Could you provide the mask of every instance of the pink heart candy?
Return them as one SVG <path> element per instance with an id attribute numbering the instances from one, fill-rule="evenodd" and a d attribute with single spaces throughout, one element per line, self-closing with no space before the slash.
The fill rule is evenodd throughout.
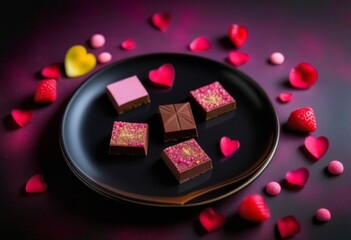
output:
<path id="1" fill-rule="evenodd" d="M 220 148 L 224 156 L 227 157 L 231 155 L 236 151 L 238 150 L 240 146 L 240 142 L 237 140 L 231 140 L 229 137 L 223 136 L 220 141 Z"/>
<path id="2" fill-rule="evenodd" d="M 11 111 L 11 115 L 16 124 L 20 127 L 23 127 L 29 123 L 34 117 L 34 112 L 31 110 L 26 110 L 14 109 Z"/>
<path id="3" fill-rule="evenodd" d="M 305 138 L 304 144 L 306 148 L 311 155 L 318 160 L 326 153 L 329 147 L 329 142 L 327 138 L 323 136 L 321 136 L 316 138 L 312 136 L 309 136 Z"/>
<path id="4" fill-rule="evenodd" d="M 167 63 L 162 65 L 157 69 L 151 70 L 149 73 L 149 78 L 151 81 L 152 82 L 158 85 L 169 87 L 172 87 L 174 82 L 175 74 L 175 70 L 172 64 Z"/>
<path id="5" fill-rule="evenodd" d="M 280 93 L 278 97 L 278 100 L 283 103 L 287 103 L 291 101 L 292 97 L 292 93 Z"/>
<path id="6" fill-rule="evenodd" d="M 38 174 L 33 176 L 27 181 L 25 188 L 25 191 L 28 193 L 38 193 L 43 192 L 47 190 L 47 185 L 45 182 L 42 174 Z"/>
<path id="7" fill-rule="evenodd" d="M 297 234 L 301 229 L 301 227 L 299 223 L 295 217 L 291 215 L 289 215 L 282 218 L 277 221 L 277 228 L 279 232 L 281 238 L 284 239 L 289 238 Z"/>
<path id="8" fill-rule="evenodd" d="M 131 50 L 136 48 L 136 43 L 134 39 L 126 39 L 126 40 L 122 42 L 121 47 L 122 49 L 127 50 Z"/>
<path id="9" fill-rule="evenodd" d="M 289 81 L 292 86 L 298 89 L 307 89 L 309 88 L 316 83 L 318 77 L 318 73 L 314 66 L 308 63 L 300 63 L 300 64 L 290 70 L 289 77 Z"/>
<path id="10" fill-rule="evenodd" d="M 151 20 L 153 24 L 155 27 L 163 32 L 165 32 L 168 28 L 170 24 L 171 20 L 170 14 L 161 12 L 162 13 L 156 13 L 152 16 Z"/>
<path id="11" fill-rule="evenodd" d="M 41 75 L 46 78 L 52 79 L 56 79 L 60 78 L 61 74 L 61 65 L 57 63 L 53 63 L 55 64 L 51 64 L 45 67 L 41 70 Z"/>
<path id="12" fill-rule="evenodd" d="M 302 167 L 295 170 L 291 170 L 286 173 L 286 181 L 292 186 L 300 188 L 303 188 L 307 182 L 307 181 L 309 177 L 309 173 L 308 169 Z"/>
<path id="13" fill-rule="evenodd" d="M 237 66 L 237 67 L 249 61 L 250 57 L 247 53 L 240 52 L 236 51 L 231 51 L 230 53 L 229 51 L 228 58 L 229 62 L 235 66 Z"/>
<path id="14" fill-rule="evenodd" d="M 223 226 L 226 220 L 226 218 L 223 214 L 219 213 L 218 213 L 213 209 L 209 207 L 201 211 L 201 212 L 199 216 L 199 220 L 201 224 L 208 232 L 212 232 L 216 230 L 217 230 Z"/>
<path id="15" fill-rule="evenodd" d="M 194 52 L 200 52 L 204 51 L 209 50 L 212 46 L 211 42 L 209 41 L 207 37 L 203 36 L 200 36 L 191 41 L 190 45 L 189 46 L 190 50 Z"/>

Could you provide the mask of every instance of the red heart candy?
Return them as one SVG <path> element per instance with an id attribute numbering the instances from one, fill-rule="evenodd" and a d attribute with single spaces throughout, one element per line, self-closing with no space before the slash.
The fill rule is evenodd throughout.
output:
<path id="1" fill-rule="evenodd" d="M 157 69 L 151 70 L 149 73 L 149 79 L 154 83 L 158 85 L 169 87 L 172 87 L 174 82 L 175 74 L 175 70 L 172 64 L 167 63 L 165 64 L 164 64 Z"/>
<path id="2" fill-rule="evenodd" d="M 306 148 L 311 155 L 317 159 L 320 159 L 327 151 L 329 146 L 329 142 L 327 138 L 323 136 L 318 137 L 316 138 L 312 136 L 309 136 L 305 138 L 304 144 Z"/>
<path id="3" fill-rule="evenodd" d="M 286 173 L 286 181 L 293 186 L 301 188 L 304 187 L 309 177 L 309 173 L 308 169 L 302 167 L 295 170 L 291 170 Z"/>
<path id="4" fill-rule="evenodd" d="M 280 235 L 282 239 L 285 239 L 293 236 L 300 232 L 301 228 L 300 224 L 299 223 L 295 217 L 291 215 L 289 215 L 278 220 L 277 223 L 277 227 Z"/>
<path id="5" fill-rule="evenodd" d="M 223 136 L 220 141 L 220 148 L 224 156 L 227 157 L 231 155 L 236 151 L 238 150 L 240 146 L 240 142 L 237 140 L 231 140 L 229 137 Z"/>
<path id="6" fill-rule="evenodd" d="M 122 49 L 127 50 L 131 50 L 136 48 L 136 43 L 134 39 L 126 39 L 126 40 L 122 42 L 121 47 Z"/>
<path id="7" fill-rule="evenodd" d="M 283 103 L 287 103 L 291 101 L 292 97 L 292 93 L 280 93 L 278 97 L 278 100 Z"/>
<path id="8" fill-rule="evenodd" d="M 61 74 L 61 68 L 60 64 L 54 63 L 55 64 L 51 64 L 45 67 L 41 70 L 41 75 L 46 78 L 56 79 L 60 78 Z"/>
<path id="9" fill-rule="evenodd" d="M 169 14 L 167 13 L 155 13 L 152 17 L 152 19 L 151 20 L 154 26 L 163 32 L 165 32 L 168 28 L 170 24 L 171 18 Z"/>
<path id="10" fill-rule="evenodd" d="M 27 181 L 25 188 L 25 191 L 28 193 L 38 193 L 43 192 L 47 190 L 47 185 L 45 182 L 42 174 L 38 174 L 33 176 Z"/>
<path id="11" fill-rule="evenodd" d="M 34 112 L 30 110 L 26 110 L 14 109 L 11 111 L 11 115 L 13 119 L 18 126 L 23 127 L 29 123 L 34 117 Z"/>
<path id="12" fill-rule="evenodd" d="M 196 38 L 190 43 L 189 47 L 191 51 L 196 52 L 200 52 L 204 51 L 209 50 L 212 46 L 211 42 L 205 36 L 201 36 Z"/>
<path id="13" fill-rule="evenodd" d="M 243 45 L 247 40 L 248 36 L 248 32 L 246 27 L 241 25 L 236 24 L 232 24 L 229 28 L 228 35 L 229 38 L 236 48 L 239 48 L 243 46 Z"/>
<path id="14" fill-rule="evenodd" d="M 243 199 L 240 204 L 238 210 L 238 215 L 244 219 L 253 222 L 263 222 L 270 218 L 270 210 L 264 199 L 262 195 L 258 194 L 251 194 Z"/>
<path id="15" fill-rule="evenodd" d="M 230 53 L 229 51 L 228 58 L 229 62 L 235 66 L 239 66 L 249 61 L 250 57 L 247 53 L 239 52 L 235 51 L 231 51 Z"/>
<path id="16" fill-rule="evenodd" d="M 309 88 L 316 83 L 318 77 L 318 73 L 314 66 L 308 63 L 300 63 L 300 64 L 290 70 L 289 77 L 289 81 L 292 86 L 298 89 L 305 89 Z"/>
<path id="17" fill-rule="evenodd" d="M 199 216 L 199 220 L 201 224 L 208 232 L 212 232 L 216 230 L 217 230 L 223 226 L 226 220 L 226 218 L 223 214 L 219 213 L 218 213 L 213 209 L 209 207 L 201 211 L 201 212 Z"/>

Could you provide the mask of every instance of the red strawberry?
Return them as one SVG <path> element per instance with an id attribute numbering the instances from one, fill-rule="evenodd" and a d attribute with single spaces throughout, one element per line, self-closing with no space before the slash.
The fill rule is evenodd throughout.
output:
<path id="1" fill-rule="evenodd" d="M 316 131 L 317 127 L 316 121 L 313 109 L 310 107 L 306 107 L 304 108 L 300 108 L 296 109 L 290 113 L 290 115 L 288 119 L 287 125 L 290 129 L 295 130 L 302 132 L 312 132 Z"/>
<path id="2" fill-rule="evenodd" d="M 50 103 L 55 101 L 57 96 L 56 91 L 56 87 L 57 83 L 56 80 L 52 79 L 47 79 L 39 82 L 35 90 L 34 97 L 34 102 L 39 103 Z"/>
<path id="3" fill-rule="evenodd" d="M 270 210 L 264 199 L 262 195 L 258 194 L 252 194 L 243 199 L 239 206 L 238 213 L 243 219 L 253 222 L 261 222 L 266 221 L 269 217 L 270 219 Z"/>
<path id="4" fill-rule="evenodd" d="M 229 29 L 228 34 L 228 36 L 229 38 L 236 48 L 240 48 L 246 41 L 248 37 L 248 32 L 246 27 L 241 25 L 236 24 L 232 24 Z"/>

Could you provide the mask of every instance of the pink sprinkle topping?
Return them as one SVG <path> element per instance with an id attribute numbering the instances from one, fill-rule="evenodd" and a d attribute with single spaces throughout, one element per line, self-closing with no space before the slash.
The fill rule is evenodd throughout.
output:
<path id="1" fill-rule="evenodd" d="M 145 145 L 147 134 L 148 129 L 148 125 L 144 123 L 133 123 L 127 122 L 115 121 L 113 125 L 112 135 L 111 136 L 110 145 L 115 146 L 141 147 Z"/>
<path id="2" fill-rule="evenodd" d="M 315 216 L 318 221 L 325 222 L 329 221 L 331 218 L 331 214 L 329 210 L 325 208 L 319 208 L 316 212 Z"/>
<path id="3" fill-rule="evenodd" d="M 273 182 L 269 182 L 266 186 L 265 189 L 268 194 L 274 196 L 278 195 L 281 191 L 281 187 L 279 183 L 275 182 L 271 181 Z"/>
<path id="4" fill-rule="evenodd" d="M 103 52 L 99 54 L 97 58 L 99 63 L 105 63 L 109 62 L 112 58 L 112 55 L 108 52 Z"/>
<path id="5" fill-rule="evenodd" d="M 327 168 L 329 172 L 330 173 L 335 175 L 339 175 L 339 174 L 343 173 L 344 169 L 344 168 L 343 164 L 339 161 L 338 160 L 334 160 L 330 162 L 329 163 L 327 167 Z"/>
<path id="6" fill-rule="evenodd" d="M 279 65 L 283 63 L 285 59 L 284 55 L 281 53 L 279 52 L 275 52 L 271 54 L 269 60 L 272 64 L 277 65 Z"/>
<path id="7" fill-rule="evenodd" d="M 211 160 L 209 157 L 198 144 L 195 139 L 192 139 L 185 141 L 172 146 L 166 148 L 164 151 L 172 162 L 173 162 L 179 172 L 183 172 L 187 170 L 197 166 L 203 163 Z"/>
<path id="8" fill-rule="evenodd" d="M 105 42 L 105 37 L 101 34 L 95 34 L 91 37 L 90 41 L 91 47 L 95 48 L 99 48 L 103 46 L 104 46 Z"/>
<path id="9" fill-rule="evenodd" d="M 234 100 L 232 96 L 228 93 L 218 81 L 215 81 L 215 82 L 197 89 L 190 92 L 193 97 L 202 107 L 206 112 L 208 112 L 215 109 L 228 104 L 234 102 Z"/>

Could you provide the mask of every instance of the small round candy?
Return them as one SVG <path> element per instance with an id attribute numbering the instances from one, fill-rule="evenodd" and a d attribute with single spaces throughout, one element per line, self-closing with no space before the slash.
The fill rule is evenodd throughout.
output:
<path id="1" fill-rule="evenodd" d="M 91 37 L 90 42 L 92 47 L 94 48 L 98 48 L 102 47 L 105 43 L 105 37 L 101 34 L 95 34 Z"/>
<path id="2" fill-rule="evenodd" d="M 315 216 L 318 221 L 325 222 L 329 221 L 331 218 L 331 214 L 329 210 L 325 208 L 319 208 L 316 212 Z"/>
<path id="3" fill-rule="evenodd" d="M 283 63 L 285 59 L 284 55 L 282 53 L 278 52 L 275 52 L 271 54 L 269 59 L 272 64 L 278 65 Z"/>
<path id="4" fill-rule="evenodd" d="M 270 195 L 276 196 L 277 195 L 281 192 L 281 187 L 279 183 L 272 181 L 267 184 L 265 188 L 266 192 Z"/>
<path id="5" fill-rule="evenodd" d="M 343 173 L 344 169 L 343 165 L 340 161 L 336 160 L 334 160 L 330 162 L 329 163 L 327 167 L 327 168 L 329 172 L 330 173 L 335 175 L 339 175 L 339 174 Z"/>
<path id="6" fill-rule="evenodd" d="M 99 54 L 97 58 L 99 63 L 104 63 L 109 62 L 112 58 L 111 54 L 108 52 L 103 52 Z"/>

